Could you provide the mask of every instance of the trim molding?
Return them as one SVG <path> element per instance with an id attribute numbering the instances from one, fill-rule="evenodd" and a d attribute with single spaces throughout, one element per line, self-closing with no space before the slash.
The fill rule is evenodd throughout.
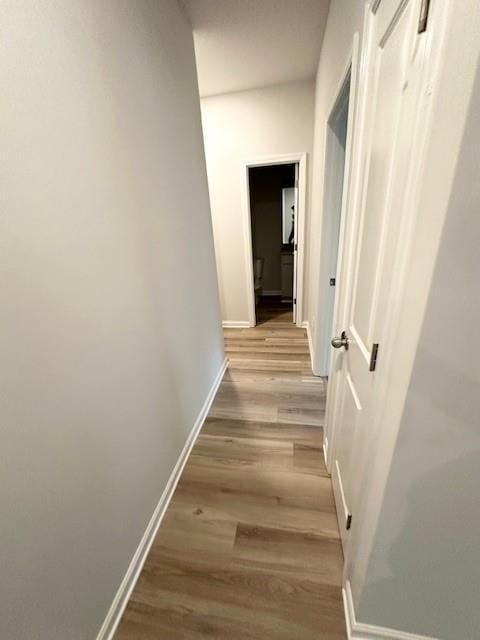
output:
<path id="1" fill-rule="evenodd" d="M 248 328 L 252 326 L 250 322 L 248 321 L 222 321 L 222 327 L 225 328 Z"/>
<path id="2" fill-rule="evenodd" d="M 282 290 L 265 290 L 261 292 L 261 295 L 264 296 L 268 297 L 271 296 L 281 296 L 282 294 Z"/>
<path id="3" fill-rule="evenodd" d="M 156 507 L 133 557 L 97 636 L 95 640 L 112 640 L 114 635 L 146 559 L 183 470 L 213 401 L 228 364 L 228 360 L 226 357 L 219 370 L 196 419 L 192 429 L 179 456 L 165 488 Z"/>
<path id="4" fill-rule="evenodd" d="M 353 600 L 350 582 L 347 579 L 345 586 L 342 590 L 347 631 L 347 636 L 349 640 L 439 640 L 432 637 L 414 634 L 394 629 L 357 622 L 355 615 Z"/>
<path id="5" fill-rule="evenodd" d="M 308 341 L 310 357 L 310 361 L 313 375 L 317 375 L 314 370 L 314 363 L 315 359 L 314 354 L 313 341 L 310 328 L 309 322 L 310 321 L 306 320 L 302 322 L 301 326 L 306 329 Z"/>

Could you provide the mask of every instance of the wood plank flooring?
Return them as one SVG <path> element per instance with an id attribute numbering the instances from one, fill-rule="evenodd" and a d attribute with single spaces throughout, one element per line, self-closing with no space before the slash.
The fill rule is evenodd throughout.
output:
<path id="1" fill-rule="evenodd" d="M 208 417 L 190 457 L 115 636 L 116 640 L 295 640 L 344 640 L 346 636 L 341 593 L 342 554 L 330 480 L 323 463 L 321 426 L 324 418 L 325 381 L 312 375 L 305 331 L 294 327 L 287 312 L 272 314 L 254 329 L 225 329 L 225 344 L 230 363 Z"/>

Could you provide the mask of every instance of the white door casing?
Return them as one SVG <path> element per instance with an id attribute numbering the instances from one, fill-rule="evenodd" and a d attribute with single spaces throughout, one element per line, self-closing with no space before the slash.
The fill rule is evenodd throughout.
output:
<path id="1" fill-rule="evenodd" d="M 247 296 L 249 309 L 248 314 L 248 323 L 250 327 L 256 326 L 254 284 L 252 240 L 249 183 L 249 168 L 267 166 L 282 164 L 295 164 L 298 183 L 296 198 L 295 223 L 295 240 L 297 247 L 295 254 L 294 293 L 297 303 L 294 308 L 294 321 L 297 326 L 302 326 L 303 318 L 303 276 L 306 208 L 307 174 L 307 152 L 300 152 L 271 156 L 264 156 L 242 163 L 243 199 L 242 197 L 243 225 L 244 232 L 243 237 L 245 261 L 245 269 Z"/>
<path id="2" fill-rule="evenodd" d="M 298 273 L 298 241 L 299 237 L 298 228 L 299 215 L 298 217 L 299 205 L 299 164 L 295 163 L 295 183 L 294 192 L 295 196 L 294 213 L 294 248 L 293 271 L 293 322 L 296 323 L 297 319 L 297 299 L 298 285 L 297 281 Z"/>
<path id="3" fill-rule="evenodd" d="M 328 116 L 325 137 L 326 155 L 323 215 L 322 219 L 320 281 L 318 308 L 318 315 L 324 316 L 325 328 L 320 341 L 321 348 L 315 358 L 315 371 L 322 375 L 328 375 L 331 351 L 330 344 L 333 322 L 339 248 L 340 244 L 342 220 L 344 215 L 347 190 L 344 182 L 348 182 L 351 151 L 351 138 L 348 134 L 351 127 L 352 113 L 350 101 L 354 102 L 355 86 L 352 86 L 352 70 L 358 64 L 358 35 L 354 40 L 354 45 L 339 86 L 334 95 L 334 100 Z"/>
<path id="4" fill-rule="evenodd" d="M 417 31 L 420 0 L 382 0 L 376 14 L 368 13 L 362 53 L 364 75 L 360 80 L 364 88 L 360 94 L 355 126 L 354 170 L 357 176 L 349 185 L 350 190 L 357 189 L 358 194 L 350 194 L 343 250 L 339 258 L 340 286 L 337 293 L 333 331 L 338 335 L 344 330 L 348 338 L 348 348 L 334 351 L 330 375 L 331 389 L 328 400 L 326 421 L 327 461 L 332 477 L 341 533 L 344 546 L 348 544 L 347 525 L 361 491 L 361 469 L 366 464 L 371 442 L 368 417 L 373 398 L 378 370 L 370 371 L 375 344 L 380 344 L 378 358 L 382 358 L 382 347 L 388 339 L 385 320 L 390 303 L 397 292 L 391 290 L 399 235 L 402 195 L 406 186 L 415 127 L 415 106 L 418 102 L 423 54 Z"/>

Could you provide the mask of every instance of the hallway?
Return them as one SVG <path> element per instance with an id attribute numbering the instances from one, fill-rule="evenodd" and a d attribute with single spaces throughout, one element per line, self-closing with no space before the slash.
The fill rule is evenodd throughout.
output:
<path id="1" fill-rule="evenodd" d="M 323 462 L 321 425 L 323 421 L 325 395 L 324 380 L 312 376 L 305 330 L 274 318 L 252 329 L 225 329 L 225 344 L 230 363 L 207 419 L 195 445 L 115 636 L 117 640 L 200 639 L 289 640 L 293 638 L 335 640 L 346 638 L 341 592 L 342 554 L 330 480 Z"/>

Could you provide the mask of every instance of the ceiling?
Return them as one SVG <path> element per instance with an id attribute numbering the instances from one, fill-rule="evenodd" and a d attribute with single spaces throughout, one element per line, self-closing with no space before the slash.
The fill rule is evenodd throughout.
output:
<path id="1" fill-rule="evenodd" d="M 316 71 L 325 24 L 328 12 L 329 0 L 182 0 L 193 27 L 199 82 L 200 95 L 205 96 L 278 84 L 314 77 Z"/>

